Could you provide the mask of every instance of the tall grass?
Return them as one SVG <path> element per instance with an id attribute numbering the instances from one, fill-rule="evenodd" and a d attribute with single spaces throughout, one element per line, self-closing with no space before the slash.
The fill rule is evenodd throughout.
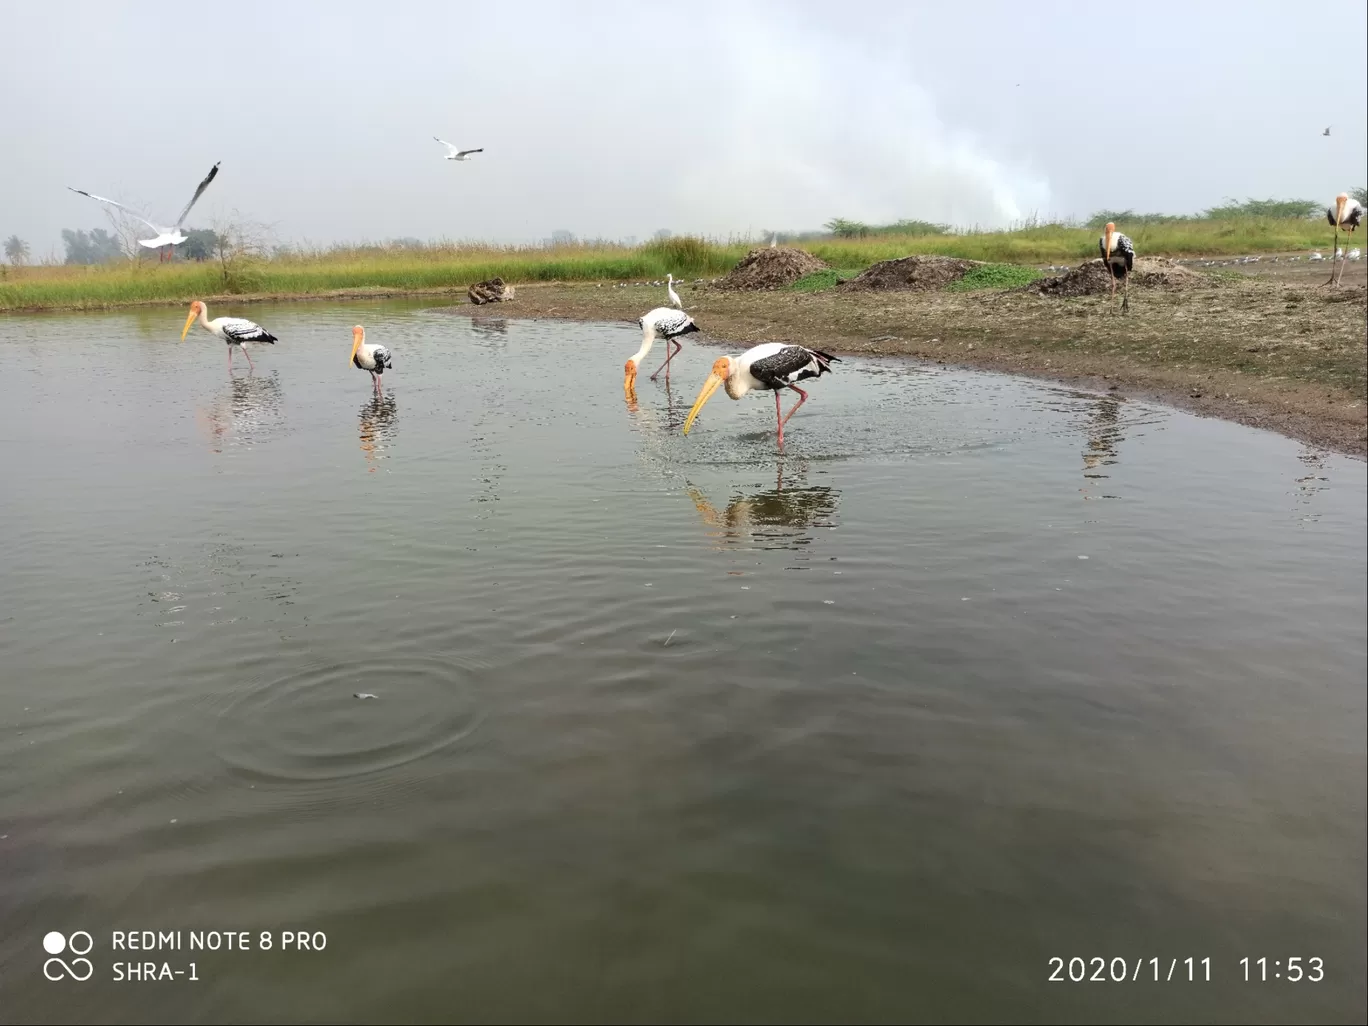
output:
<path id="1" fill-rule="evenodd" d="M 469 283 L 497 276 L 514 283 L 662 279 L 666 276 L 712 278 L 728 271 L 752 245 L 743 241 L 719 242 L 679 236 L 632 248 L 603 242 L 546 247 L 511 247 L 447 243 L 423 246 L 365 246 L 281 250 L 270 258 L 239 259 L 227 267 L 215 262 L 169 264 L 125 262 L 94 266 L 0 267 L 0 311 L 53 308 L 91 308 L 228 295 L 314 296 L 342 290 L 411 291 L 464 289 Z M 937 254 L 1001 263 L 1076 262 L 1096 255 L 1097 231 L 1076 225 L 1034 224 L 1012 231 L 947 234 L 919 232 L 810 240 L 802 246 L 836 268 L 860 270 L 878 261 L 916 254 Z M 1224 219 L 1196 219 L 1116 224 L 1133 239 L 1140 255 L 1197 256 L 1329 248 L 1330 227 L 1304 218 L 1241 216 Z"/>

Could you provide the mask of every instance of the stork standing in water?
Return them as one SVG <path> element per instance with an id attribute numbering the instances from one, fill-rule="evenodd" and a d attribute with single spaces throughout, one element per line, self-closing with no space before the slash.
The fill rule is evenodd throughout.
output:
<path id="1" fill-rule="evenodd" d="M 1339 234 L 1342 227 L 1351 237 L 1363 218 L 1364 208 L 1358 201 L 1353 199 L 1346 193 L 1341 193 L 1336 198 L 1335 205 L 1327 209 L 1327 219 L 1334 228 L 1335 233 L 1331 276 L 1325 285 L 1337 285 L 1342 277 L 1345 264 L 1344 254 L 1339 243 Z"/>
<path id="2" fill-rule="evenodd" d="M 1123 282 L 1123 293 L 1122 312 L 1128 311 L 1128 279 L 1133 267 L 1135 256 L 1133 245 L 1128 236 L 1117 232 L 1114 223 L 1108 223 L 1105 227 L 1103 236 L 1099 240 L 1099 249 L 1105 266 L 1111 274 L 1111 296 L 1114 302 L 1116 281 L 1119 277 Z"/>
<path id="3" fill-rule="evenodd" d="M 357 324 L 353 329 L 353 343 L 349 363 L 370 373 L 373 381 L 374 390 L 377 397 L 382 396 L 381 376 L 386 368 L 392 368 L 392 356 L 387 347 L 381 344 L 369 344 L 365 342 L 365 328 Z"/>
<path id="4" fill-rule="evenodd" d="M 643 340 L 640 348 L 625 364 L 624 392 L 630 398 L 634 396 L 637 371 L 640 363 L 650 351 L 656 338 L 664 338 L 667 350 L 666 360 L 649 379 L 654 381 L 662 369 L 666 370 L 668 379 L 668 366 L 671 359 L 683 346 L 676 341 L 678 337 L 699 330 L 691 318 L 681 310 L 667 307 L 653 309 L 638 320 L 643 332 Z M 669 346 L 673 343 L 675 348 L 672 353 Z"/>
<path id="5" fill-rule="evenodd" d="M 235 347 L 239 348 L 247 358 L 250 369 L 255 370 L 246 346 L 250 343 L 265 343 L 274 344 L 279 340 L 259 325 L 245 318 L 221 317 L 210 321 L 207 317 L 207 306 L 201 301 L 192 302 L 181 336 L 182 342 L 196 318 L 202 327 L 228 344 L 228 367 L 231 374 L 232 367 L 232 354 Z"/>
<path id="6" fill-rule="evenodd" d="M 797 386 L 796 382 L 817 377 L 831 371 L 830 363 L 840 361 L 829 354 L 801 346 L 775 342 L 761 344 L 738 356 L 721 357 L 715 363 L 687 417 L 683 430 L 686 437 L 699 411 L 718 388 L 723 385 L 728 396 L 738 400 L 750 390 L 773 390 L 775 395 L 778 445 L 783 448 L 785 423 L 808 398 L 807 392 Z M 780 392 L 786 387 L 800 395 L 798 401 L 786 415 L 782 414 Z"/>

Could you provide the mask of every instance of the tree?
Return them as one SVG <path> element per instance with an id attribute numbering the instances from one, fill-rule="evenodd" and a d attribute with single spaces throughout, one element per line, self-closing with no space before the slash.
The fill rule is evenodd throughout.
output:
<path id="1" fill-rule="evenodd" d="M 62 236 L 66 252 L 65 264 L 94 264 L 107 262 L 122 257 L 122 249 L 119 239 L 101 227 L 90 231 L 63 229 Z"/>
<path id="2" fill-rule="evenodd" d="M 187 241 L 177 248 L 184 259 L 191 259 L 201 262 L 213 257 L 219 248 L 218 235 L 211 229 L 192 229 L 185 232 Z"/>
<path id="3" fill-rule="evenodd" d="M 1351 190 L 1351 197 L 1362 205 L 1368 206 L 1368 187 L 1361 186 Z"/>
<path id="4" fill-rule="evenodd" d="M 575 236 L 571 231 L 563 230 L 555 230 L 551 233 L 550 242 L 550 246 L 566 246 L 574 244 L 575 240 Z"/>
<path id="5" fill-rule="evenodd" d="M 16 266 L 21 266 L 27 261 L 30 252 L 28 244 L 16 235 L 12 235 L 4 242 L 4 253 L 10 263 Z"/>
<path id="6" fill-rule="evenodd" d="M 659 241 L 669 239 L 673 237 L 673 232 L 669 229 L 662 228 L 654 232 L 654 238 Z"/>
<path id="7" fill-rule="evenodd" d="M 861 238 L 869 234 L 869 226 L 862 222 L 839 218 L 834 218 L 823 226 L 832 233 L 843 238 Z"/>

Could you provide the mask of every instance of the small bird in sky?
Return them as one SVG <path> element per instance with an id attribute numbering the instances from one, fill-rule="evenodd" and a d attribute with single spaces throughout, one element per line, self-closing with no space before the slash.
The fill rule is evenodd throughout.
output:
<path id="1" fill-rule="evenodd" d="M 1328 137 L 1331 135 L 1331 127 L 1328 126 L 1324 129 L 1323 136 Z"/>
<path id="2" fill-rule="evenodd" d="M 469 160 L 471 154 L 483 152 L 483 148 L 462 150 L 453 144 L 434 136 L 433 138 L 440 143 L 448 148 L 448 153 L 445 159 L 451 160 L 464 161 Z"/>

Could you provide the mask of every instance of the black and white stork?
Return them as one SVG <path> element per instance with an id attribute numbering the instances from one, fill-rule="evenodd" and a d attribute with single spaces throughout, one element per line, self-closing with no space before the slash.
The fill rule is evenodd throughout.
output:
<path id="1" fill-rule="evenodd" d="M 637 372 L 640 362 L 647 356 L 657 337 L 665 339 L 667 353 L 666 360 L 649 379 L 654 381 L 662 369 L 667 371 L 671 358 L 683 348 L 676 338 L 699 330 L 695 323 L 684 311 L 667 307 L 652 309 L 637 321 L 643 332 L 643 340 L 639 349 L 625 364 L 624 392 L 630 397 L 634 394 Z M 670 352 L 672 342 L 675 348 Z"/>
<path id="2" fill-rule="evenodd" d="M 1135 254 L 1133 244 L 1129 237 L 1116 231 L 1115 223 L 1108 223 L 1105 227 L 1103 236 L 1099 238 L 1099 249 L 1105 266 L 1111 274 L 1111 296 L 1114 301 L 1117 278 L 1123 281 L 1123 295 L 1122 312 L 1128 311 L 1128 285 L 1129 275 L 1133 269 Z"/>
<path id="3" fill-rule="evenodd" d="M 227 343 L 228 351 L 228 366 L 231 374 L 233 347 L 240 349 L 247 358 L 250 368 L 255 370 L 246 346 L 250 343 L 263 343 L 274 344 L 279 340 L 259 325 L 245 318 L 221 317 L 210 321 L 207 316 L 207 305 L 197 299 L 192 304 L 181 335 L 182 342 L 196 318 L 202 327 Z"/>
<path id="4" fill-rule="evenodd" d="M 757 345 L 739 356 L 720 357 L 714 364 L 685 422 L 683 432 L 686 436 L 699 412 L 718 387 L 723 387 L 730 398 L 738 400 L 751 390 L 771 390 L 775 393 L 778 446 L 783 449 L 785 423 L 808 398 L 807 392 L 798 387 L 796 383 L 831 371 L 830 364 L 839 360 L 827 353 L 796 345 L 774 342 Z M 798 401 L 786 415 L 781 414 L 780 392 L 787 387 L 799 395 Z"/>
<path id="5" fill-rule="evenodd" d="M 1342 277 L 1346 259 L 1339 243 L 1339 234 L 1342 227 L 1347 235 L 1351 235 L 1359 226 L 1364 214 L 1364 206 L 1346 193 L 1341 193 L 1336 198 L 1335 205 L 1327 209 L 1327 219 L 1335 231 L 1331 276 L 1325 285 L 1337 285 Z"/>
<path id="6" fill-rule="evenodd" d="M 353 344 L 348 363 L 371 373 L 374 389 L 377 396 L 383 394 L 380 377 L 385 370 L 392 367 L 392 355 L 389 349 L 381 344 L 369 344 L 365 342 L 365 328 L 357 324 L 353 329 Z"/>

